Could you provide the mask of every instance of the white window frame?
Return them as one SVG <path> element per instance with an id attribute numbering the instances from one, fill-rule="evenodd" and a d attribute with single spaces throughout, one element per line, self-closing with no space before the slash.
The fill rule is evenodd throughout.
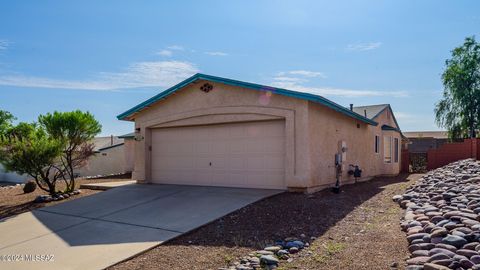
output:
<path id="1" fill-rule="evenodd" d="M 394 163 L 398 163 L 400 158 L 399 155 L 400 155 L 400 151 L 399 147 L 400 143 L 398 138 L 394 138 L 393 141 L 393 161 Z"/>
<path id="2" fill-rule="evenodd" d="M 384 163 L 388 164 L 392 164 L 393 163 L 392 146 L 393 142 L 392 141 L 392 136 L 382 136 L 384 137 L 383 140 L 384 141 L 383 148 L 383 157 Z M 388 149 L 389 155 L 389 160 L 387 160 L 386 152 Z M 386 142 L 387 144 L 387 140 L 389 142 L 388 147 L 389 149 L 385 148 L 387 147 Z"/>

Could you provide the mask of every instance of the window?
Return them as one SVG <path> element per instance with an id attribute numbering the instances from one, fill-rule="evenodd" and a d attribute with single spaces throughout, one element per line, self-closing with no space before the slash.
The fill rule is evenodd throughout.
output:
<path id="1" fill-rule="evenodd" d="M 398 138 L 394 138 L 394 162 L 397 163 L 398 163 L 399 159 L 399 140 Z"/>
<path id="2" fill-rule="evenodd" d="M 376 135 L 375 136 L 374 149 L 375 153 L 379 153 L 379 151 L 380 137 Z"/>
<path id="3" fill-rule="evenodd" d="M 387 163 L 391 163 L 392 161 L 392 137 L 390 136 L 384 136 L 384 162 Z"/>

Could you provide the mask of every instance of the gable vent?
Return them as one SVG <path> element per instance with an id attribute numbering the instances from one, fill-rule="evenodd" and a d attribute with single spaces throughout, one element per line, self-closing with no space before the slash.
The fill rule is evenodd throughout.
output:
<path id="1" fill-rule="evenodd" d="M 213 85 L 209 83 L 207 83 L 203 84 L 200 88 L 200 90 L 204 91 L 206 93 L 210 92 L 213 88 Z"/>

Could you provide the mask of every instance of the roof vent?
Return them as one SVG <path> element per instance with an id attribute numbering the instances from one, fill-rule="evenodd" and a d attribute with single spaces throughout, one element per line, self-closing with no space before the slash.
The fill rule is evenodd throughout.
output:
<path id="1" fill-rule="evenodd" d="M 364 115 L 367 119 L 367 111 L 368 110 L 364 109 Z"/>
<path id="2" fill-rule="evenodd" d="M 350 110 L 353 111 L 353 104 L 350 104 Z"/>
<path id="3" fill-rule="evenodd" d="M 205 91 L 203 92 L 207 93 L 213 89 L 213 85 L 209 83 L 207 83 L 203 84 L 200 88 L 200 90 Z"/>

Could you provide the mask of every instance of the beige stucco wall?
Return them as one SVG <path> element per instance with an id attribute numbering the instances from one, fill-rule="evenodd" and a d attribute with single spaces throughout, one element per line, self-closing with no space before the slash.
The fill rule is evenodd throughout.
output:
<path id="1" fill-rule="evenodd" d="M 331 185 L 335 181 L 334 170 L 334 155 L 337 150 L 337 140 L 345 140 L 349 149 L 347 154 L 346 171 L 349 163 L 359 164 L 364 171 L 364 176 L 372 176 L 382 174 L 394 174 L 398 172 L 399 164 L 383 165 L 383 151 L 381 147 L 379 154 L 374 153 L 374 132 L 382 136 L 380 144 L 383 148 L 383 133 L 381 129 L 382 122 L 376 127 L 363 123 L 320 105 L 303 100 L 283 96 L 268 92 L 263 92 L 210 82 L 215 87 L 208 94 L 198 89 L 205 83 L 201 81 L 188 86 L 163 100 L 134 115 L 131 119 L 135 121 L 135 128 L 139 128 L 143 139 L 134 142 L 135 160 L 133 179 L 146 182 L 150 182 L 150 161 L 151 129 L 165 127 L 239 122 L 284 119 L 286 136 L 285 179 L 287 187 L 293 189 L 301 189 Z M 392 132 L 395 136 L 399 136 L 397 132 Z M 358 122 L 361 128 L 356 128 Z"/>
<path id="2" fill-rule="evenodd" d="M 339 150 L 339 141 L 343 141 L 347 144 L 346 158 L 343 162 L 343 172 L 341 180 L 342 184 L 354 182 L 354 177 L 348 175 L 349 164 L 359 165 L 362 170 L 362 180 L 368 179 L 374 176 L 381 175 L 391 175 L 398 174 L 400 166 L 400 162 L 388 164 L 383 161 L 383 135 L 391 136 L 400 140 L 400 133 L 393 131 L 382 131 L 381 126 L 384 124 L 395 126 L 393 119 L 386 119 L 386 111 L 373 120 L 379 122 L 378 126 L 374 126 L 366 124 L 352 118 L 336 112 L 324 106 L 314 103 L 309 103 L 309 116 L 310 124 L 309 129 L 311 164 L 311 178 L 308 185 L 312 189 L 320 189 L 325 187 L 334 185 L 336 180 L 335 175 L 335 155 Z M 380 136 L 380 146 L 379 153 L 374 152 L 375 135 Z"/>
<path id="3" fill-rule="evenodd" d="M 83 167 L 75 171 L 81 176 L 95 176 L 102 175 L 117 174 L 124 173 L 125 156 L 124 151 L 124 145 L 114 147 L 103 150 L 99 153 L 97 153 L 88 159 L 86 166 Z"/>
<path id="4" fill-rule="evenodd" d="M 135 140 L 133 139 L 125 139 L 124 142 L 124 161 L 125 161 L 123 170 L 125 173 L 129 172 L 133 172 L 134 169 L 135 157 L 134 149 L 135 145 Z"/>

